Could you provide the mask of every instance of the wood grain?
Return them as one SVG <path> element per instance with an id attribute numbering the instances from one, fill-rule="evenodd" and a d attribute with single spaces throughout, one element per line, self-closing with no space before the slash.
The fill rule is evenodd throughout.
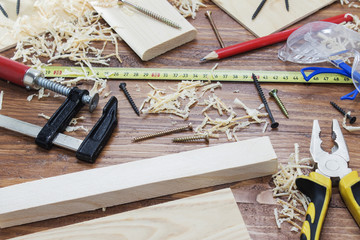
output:
<path id="1" fill-rule="evenodd" d="M 289 1 L 289 11 L 286 10 L 284 1 L 267 1 L 257 16 L 253 21 L 252 17 L 255 11 L 260 4 L 261 0 L 250 1 L 246 0 L 212 0 L 213 2 L 257 37 L 262 37 L 281 30 L 312 14 L 322 8 L 336 1 L 337 0 L 313 0 Z"/>
<path id="2" fill-rule="evenodd" d="M 109 81 L 105 91 L 112 91 L 111 95 L 116 96 L 119 100 L 119 124 L 108 144 L 104 149 L 95 165 L 89 165 L 78 162 L 72 152 L 55 147 L 49 151 L 38 148 L 31 139 L 9 131 L 0 130 L 0 188 L 16 184 L 85 170 L 141 160 L 205 147 L 203 143 L 176 144 L 171 141 L 173 136 L 167 136 L 136 143 L 130 142 L 134 137 L 192 122 L 194 126 L 199 125 L 203 118 L 201 106 L 194 106 L 189 119 L 185 121 L 177 117 L 162 114 L 137 117 L 121 91 L 117 91 L 120 81 Z M 346 110 L 351 110 L 353 115 L 358 117 L 360 106 L 359 100 L 351 101 L 340 101 L 340 97 L 354 90 L 354 85 L 328 84 L 317 84 L 311 83 L 301 84 L 265 83 L 261 85 L 270 105 L 274 117 L 281 124 L 275 131 L 268 128 L 264 134 L 261 126 L 253 125 L 236 133 L 240 140 L 264 136 L 269 136 L 280 162 L 287 163 L 289 155 L 294 152 L 294 143 L 300 144 L 300 157 L 309 157 L 309 147 L 313 120 L 318 118 L 322 131 L 323 147 L 329 151 L 332 145 L 330 130 L 333 117 L 341 122 L 343 117 L 328 103 L 333 100 Z M 106 216 L 186 197 L 227 187 L 231 187 L 234 192 L 245 223 L 253 240 L 277 240 L 299 239 L 299 233 L 290 232 L 291 225 L 283 224 L 281 230 L 276 227 L 273 211 L 277 205 L 256 202 L 256 196 L 272 187 L 271 177 L 262 177 L 255 179 L 169 195 L 152 199 L 107 208 L 105 212 L 97 210 L 0 230 L 0 238 L 5 239 Z M 109 63 L 111 67 L 195 68 L 211 69 L 216 62 L 199 63 L 200 58 L 219 47 L 218 42 L 204 13 L 210 10 L 224 42 L 229 45 L 254 39 L 254 36 L 211 2 L 206 0 L 207 8 L 200 8 L 195 20 L 188 19 L 191 24 L 198 29 L 197 39 L 146 62 L 142 62 L 125 43 L 120 43 L 119 53 L 124 61 L 120 65 L 114 57 Z M 65 99 L 61 98 L 34 99 L 31 103 L 26 101 L 26 97 L 34 92 L 29 92 L 5 81 L 0 81 L 0 90 L 4 90 L 4 100 L 1 114 L 16 118 L 38 125 L 44 125 L 46 120 L 37 116 L 38 112 L 52 115 Z M 284 43 L 281 43 L 219 61 L 218 69 L 236 69 L 257 71 L 264 70 L 297 71 L 306 66 L 290 63 L 285 63 L 277 59 L 277 51 Z M 360 230 L 343 203 L 336 187 L 334 187 L 332 197 L 320 240 L 336 240 L 340 239 L 359 240 Z M 223 82 L 221 88 L 214 93 L 230 106 L 236 97 L 252 108 L 258 107 L 261 101 L 253 83 Z M 296 26 L 349 12 L 360 16 L 360 9 L 349 8 L 337 2 L 322 9 L 299 22 Z M 360 171 L 360 152 L 358 151 L 360 132 L 348 132 L 342 128 L 350 156 L 349 166 L 354 170 Z M 127 87 L 138 107 L 151 89 L 145 80 L 126 80 Z M 79 115 L 87 117 L 81 124 L 91 128 L 101 114 L 101 110 L 108 100 L 101 97 L 99 107 L 91 115 L 85 108 Z M 278 88 L 280 97 L 291 115 L 287 120 L 274 101 L 267 94 L 272 88 Z M 151 81 L 155 86 L 165 89 L 176 88 L 176 82 L 166 81 Z M 211 139 L 210 146 L 229 142 L 224 134 L 218 139 Z M 78 131 L 70 135 L 80 139 L 84 138 L 86 133 Z M 0 54 L 7 57 L 13 57 L 13 49 Z M 55 64 L 74 65 L 67 61 L 60 61 Z M 315 65 L 321 67 L 334 67 L 325 63 Z M 214 117 L 219 117 L 214 110 L 208 113 Z M 113 52 L 113 48 L 108 47 L 105 54 Z M 357 122 L 353 126 L 360 126 Z"/>
<path id="3" fill-rule="evenodd" d="M 162 204 L 97 219 L 50 230 L 12 239 L 14 240 L 27 239 L 27 240 L 36 239 L 48 240 L 64 239 L 73 240 L 84 239 L 98 239 L 101 235 L 101 239 L 136 240 L 164 240 L 168 239 L 177 240 L 187 240 L 191 239 L 202 240 L 231 240 L 235 239 L 242 240 L 251 240 L 246 227 L 230 189 L 225 189 Z"/>
<path id="4" fill-rule="evenodd" d="M 150 1 L 144 0 L 131 0 L 130 3 L 134 4 L 168 19 L 179 25 L 182 29 L 176 29 L 146 15 L 125 4 L 123 5 L 110 8 L 106 8 L 95 6 L 94 7 L 106 21 L 135 52 L 142 60 L 147 61 L 157 56 L 195 39 L 197 32 L 195 28 L 183 17 L 178 13 L 174 7 L 165 0 L 154 0 Z"/>
<path id="5" fill-rule="evenodd" d="M 277 170 L 277 158 L 268 137 L 261 137 L 233 143 L 229 143 L 165 156 L 79 172 L 6 187 L 0 189 L 0 228 L 8 227 L 77 213 L 161 196 L 195 189 L 229 183 L 274 174 Z"/>

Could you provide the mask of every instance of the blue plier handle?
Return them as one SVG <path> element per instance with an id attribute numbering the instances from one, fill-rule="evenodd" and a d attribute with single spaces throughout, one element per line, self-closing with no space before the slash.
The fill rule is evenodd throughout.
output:
<path id="1" fill-rule="evenodd" d="M 340 74 L 345 76 L 351 78 L 351 71 L 352 71 L 350 66 L 344 63 L 341 63 L 337 65 L 342 68 L 340 69 L 333 68 L 313 67 L 307 67 L 300 70 L 305 80 L 308 81 L 316 75 L 324 73 L 329 73 Z M 354 100 L 358 94 L 359 92 L 356 88 L 355 90 L 345 95 L 340 98 L 342 100 Z M 313 71 L 308 75 L 306 75 L 305 71 Z"/>

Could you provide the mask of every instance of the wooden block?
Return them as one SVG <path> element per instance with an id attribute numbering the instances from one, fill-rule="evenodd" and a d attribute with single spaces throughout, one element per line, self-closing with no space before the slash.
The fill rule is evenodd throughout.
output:
<path id="1" fill-rule="evenodd" d="M 161 196 L 206 187 L 239 181 L 272 174 L 277 170 L 277 158 L 271 143 L 269 137 L 260 137 L 233 143 L 230 143 L 174 154 L 112 166 L 83 171 L 0 188 L 0 227 L 8 227 L 77 213 Z"/>
<path id="2" fill-rule="evenodd" d="M 129 2 L 133 3 L 167 18 L 181 26 L 181 29 L 176 29 L 150 17 L 140 12 L 129 6 L 125 5 L 109 8 L 104 8 L 93 5 L 93 6 L 107 22 L 134 51 L 142 60 L 146 61 L 151 59 L 172 49 L 195 39 L 197 32 L 195 28 L 166 0 L 129 0 Z"/>
<path id="3" fill-rule="evenodd" d="M 73 240 L 98 240 L 100 235 L 102 240 L 111 240 L 115 239 L 122 240 L 162 240 L 166 239 L 181 240 L 188 240 L 192 239 L 201 240 L 251 240 L 245 224 L 230 189 L 221 190 L 170 202 L 114 215 L 97 219 L 50 230 L 15 238 L 12 240 L 19 240 L 23 239 L 30 240 L 58 240 L 62 239 Z"/>
<path id="4" fill-rule="evenodd" d="M 254 20 L 252 20 L 252 16 L 262 0 L 211 0 L 223 10 L 257 37 L 262 37 L 283 29 L 293 24 L 317 11 L 322 8 L 336 1 L 337 0 L 289 0 L 289 13 L 286 9 L 284 0 L 279 1 L 267 0 L 260 12 Z"/>

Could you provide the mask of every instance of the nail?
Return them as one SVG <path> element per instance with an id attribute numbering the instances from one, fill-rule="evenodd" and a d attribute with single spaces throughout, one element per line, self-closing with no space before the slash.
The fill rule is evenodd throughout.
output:
<path id="1" fill-rule="evenodd" d="M 224 48 L 225 46 L 223 41 L 216 26 L 214 22 L 211 14 L 213 13 L 210 11 L 206 11 L 205 16 L 209 19 L 210 23 L 211 26 L 220 44 L 221 48 Z"/>

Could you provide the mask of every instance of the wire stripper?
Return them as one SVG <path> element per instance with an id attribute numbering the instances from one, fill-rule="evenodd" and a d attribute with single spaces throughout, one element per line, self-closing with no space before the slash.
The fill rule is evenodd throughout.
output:
<path id="1" fill-rule="evenodd" d="M 315 172 L 311 172 L 308 176 L 299 176 L 296 180 L 296 184 L 299 190 L 309 197 L 311 201 L 308 207 L 302 228 L 300 238 L 302 240 L 318 240 L 320 236 L 321 230 L 323 224 L 330 200 L 332 191 L 332 182 L 338 183 L 342 198 L 356 222 L 360 227 L 360 179 L 357 171 L 353 171 L 348 167 L 349 155 L 344 138 L 337 120 L 333 119 L 332 124 L 332 138 L 335 142 L 330 154 L 321 148 L 322 141 L 320 138 L 320 128 L 318 120 L 314 120 L 310 147 L 310 152 L 313 158 L 317 168 Z"/>

